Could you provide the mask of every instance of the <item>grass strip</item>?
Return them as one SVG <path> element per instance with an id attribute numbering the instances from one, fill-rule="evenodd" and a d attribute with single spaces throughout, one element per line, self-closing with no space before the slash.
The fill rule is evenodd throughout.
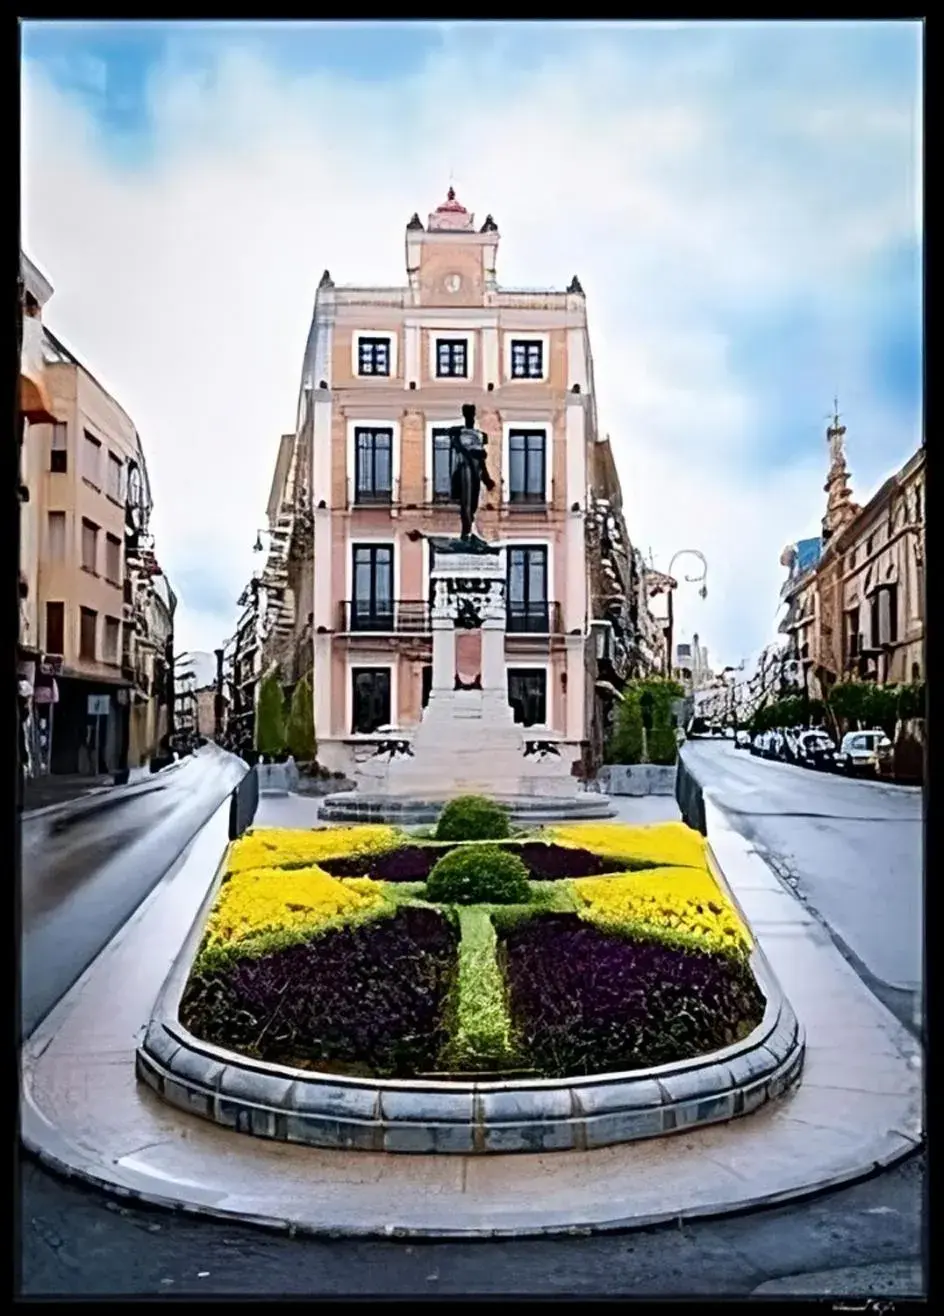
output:
<path id="1" fill-rule="evenodd" d="M 461 938 L 459 952 L 458 994 L 452 1038 L 442 1058 L 442 1067 L 460 1072 L 489 1071 L 511 1067 L 517 1063 L 504 980 L 497 958 L 497 940 L 488 905 L 462 906 L 458 910 Z"/>

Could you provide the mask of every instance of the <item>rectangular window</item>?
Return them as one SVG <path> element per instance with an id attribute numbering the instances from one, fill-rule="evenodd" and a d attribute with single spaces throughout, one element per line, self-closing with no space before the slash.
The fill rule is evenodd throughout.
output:
<path id="1" fill-rule="evenodd" d="M 513 710 L 514 721 L 526 727 L 536 725 L 547 725 L 547 673 L 545 668 L 535 669 L 509 669 L 507 674 L 508 684 L 508 700 Z"/>
<path id="2" fill-rule="evenodd" d="M 421 670 L 421 706 L 425 709 L 428 704 L 432 687 L 432 680 L 433 670 L 431 664 L 424 664 Z"/>
<path id="3" fill-rule="evenodd" d="M 108 461 L 107 484 L 106 489 L 108 496 L 117 502 L 121 501 L 122 495 L 123 473 L 123 463 L 115 454 L 108 452 Z"/>
<path id="4" fill-rule="evenodd" d="M 66 554 L 66 513 L 61 511 L 52 511 L 48 513 L 47 526 L 47 555 L 50 560 L 60 562 L 65 560 Z"/>
<path id="5" fill-rule="evenodd" d="M 351 628 L 357 630 L 392 630 L 394 622 L 393 575 L 393 546 L 388 544 L 362 544 L 353 546 L 353 595 L 351 613 Z"/>
<path id="6" fill-rule="evenodd" d="M 543 377 L 543 343 L 539 341 L 517 340 L 511 340 L 511 374 L 514 379 L 539 379 Z"/>
<path id="7" fill-rule="evenodd" d="M 468 371 L 468 346 L 465 339 L 438 339 L 436 343 L 436 377 L 441 378 L 466 378 Z"/>
<path id="8" fill-rule="evenodd" d="M 105 563 L 105 577 L 111 584 L 121 585 L 121 540 L 110 534 L 106 534 Z"/>
<path id="9" fill-rule="evenodd" d="M 514 503 L 546 503 L 546 433 L 542 430 L 514 430 L 509 433 L 509 502 Z"/>
<path id="10" fill-rule="evenodd" d="M 432 431 L 432 501 L 441 503 L 453 501 L 452 480 L 457 459 L 457 455 L 452 447 L 449 428 L 437 428 Z"/>
<path id="11" fill-rule="evenodd" d="M 860 616 L 859 607 L 848 610 L 845 616 L 845 650 L 847 659 L 852 660 L 858 656 L 860 647 Z"/>
<path id="12" fill-rule="evenodd" d="M 119 659 L 121 623 L 118 619 L 106 616 L 104 621 L 103 644 L 103 659 L 106 663 L 117 664 Z"/>
<path id="13" fill-rule="evenodd" d="M 877 593 L 877 637 L 879 645 L 889 645 L 897 642 L 898 628 L 897 586 L 890 586 L 881 588 Z"/>
<path id="14" fill-rule="evenodd" d="M 64 602 L 47 602 L 45 612 L 45 635 L 44 648 L 46 653 L 53 655 L 63 655 L 65 651 L 64 642 Z"/>
<path id="15" fill-rule="evenodd" d="M 371 734 L 380 728 L 391 724 L 391 669 L 387 667 L 374 668 L 352 668 L 352 732 L 356 734 Z"/>
<path id="16" fill-rule="evenodd" d="M 535 547 L 508 548 L 507 595 L 507 629 L 511 632 L 547 633 L 549 628 L 549 609 L 547 593 L 547 573 L 548 551 L 545 546 Z"/>
<path id="17" fill-rule="evenodd" d="M 52 426 L 52 431 L 50 457 L 50 471 L 54 473 L 66 473 L 68 468 L 67 443 L 67 426 L 65 422 L 55 422 Z"/>
<path id="18" fill-rule="evenodd" d="M 80 611 L 80 639 L 79 654 L 82 659 L 94 660 L 96 656 L 96 635 L 97 615 L 96 611 L 82 607 Z"/>
<path id="19" fill-rule="evenodd" d="M 355 503 L 390 503 L 392 499 L 392 456 L 393 434 L 392 429 L 355 428 L 354 434 L 355 452 Z"/>
<path id="20" fill-rule="evenodd" d="M 389 377 L 391 360 L 390 345 L 390 339 L 383 337 L 361 337 L 358 341 L 358 372 L 359 376 L 384 377 Z"/>
<path id="21" fill-rule="evenodd" d="M 101 462 L 102 446 L 99 440 L 85 430 L 83 438 L 83 459 L 82 474 L 85 479 L 97 489 L 101 489 Z"/>
<path id="22" fill-rule="evenodd" d="M 81 563 L 83 570 L 97 574 L 97 548 L 99 527 L 83 517 L 81 531 Z"/>

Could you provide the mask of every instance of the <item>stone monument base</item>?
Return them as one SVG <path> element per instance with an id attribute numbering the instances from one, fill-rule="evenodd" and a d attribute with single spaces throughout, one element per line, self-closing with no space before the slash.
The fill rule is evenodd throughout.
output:
<path id="1" fill-rule="evenodd" d="M 434 824 L 451 795 L 432 796 L 425 798 L 353 791 L 336 793 L 322 798 L 319 814 L 320 821 L 338 823 L 388 823 L 405 826 Z M 582 791 L 570 796 L 533 795 L 529 796 L 499 795 L 489 789 L 488 794 L 506 806 L 514 822 L 533 825 L 561 821 L 592 821 L 612 818 L 616 813 L 608 797 L 594 792 Z"/>

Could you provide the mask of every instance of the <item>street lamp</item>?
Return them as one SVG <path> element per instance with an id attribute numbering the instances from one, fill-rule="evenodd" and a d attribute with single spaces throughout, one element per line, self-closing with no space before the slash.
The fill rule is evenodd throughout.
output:
<path id="1" fill-rule="evenodd" d="M 699 595 L 704 600 L 707 596 L 707 587 L 705 583 L 707 576 L 708 565 L 705 557 L 699 550 L 691 549 L 683 549 L 677 551 L 670 560 L 667 575 L 672 578 L 672 567 L 677 559 L 684 555 L 692 555 L 699 559 L 703 569 L 700 576 L 685 576 L 686 583 L 701 583 L 702 587 L 699 591 Z M 674 608 L 673 601 L 674 587 L 670 586 L 668 590 L 667 617 L 667 663 L 668 675 L 671 680 L 674 670 L 673 656 Z"/>

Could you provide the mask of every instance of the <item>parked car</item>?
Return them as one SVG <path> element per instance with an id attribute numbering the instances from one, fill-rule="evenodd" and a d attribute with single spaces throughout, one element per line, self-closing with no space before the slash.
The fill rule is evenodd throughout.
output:
<path id="1" fill-rule="evenodd" d="M 750 734 L 747 730 L 737 730 L 734 734 L 734 748 L 739 749 L 750 749 L 753 753 L 753 743 Z"/>
<path id="2" fill-rule="evenodd" d="M 798 739 L 798 761 L 802 766 L 821 771 L 836 771 L 838 766 L 838 759 L 836 745 L 824 729 L 813 729 L 801 733 Z"/>
<path id="3" fill-rule="evenodd" d="M 802 733 L 802 728 L 788 728 L 781 733 L 780 756 L 784 761 L 795 764 L 799 762 L 799 744 Z"/>
<path id="4" fill-rule="evenodd" d="M 890 747 L 891 742 L 881 728 L 847 733 L 843 738 L 837 758 L 840 769 L 850 775 L 876 775 L 878 766 L 879 754 L 884 752 Z"/>

